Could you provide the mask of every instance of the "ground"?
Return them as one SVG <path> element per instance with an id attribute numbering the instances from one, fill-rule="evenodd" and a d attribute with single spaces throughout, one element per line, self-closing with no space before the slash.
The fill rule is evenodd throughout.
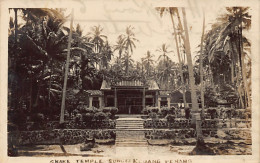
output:
<path id="1" fill-rule="evenodd" d="M 19 147 L 19 156 L 48 156 L 52 155 L 57 156 L 83 156 L 104 157 L 108 157 L 115 156 L 119 157 L 124 156 L 122 157 L 134 156 L 138 157 L 139 156 L 151 156 L 155 154 L 159 156 L 185 155 L 189 155 L 195 147 L 195 145 L 182 145 L 174 144 L 170 145 L 168 140 L 153 140 L 152 143 L 158 145 L 149 145 L 146 147 L 118 147 L 114 145 L 97 145 L 90 151 L 80 151 L 80 146 L 83 144 L 68 145 L 64 145 L 65 151 L 66 149 L 67 154 L 63 153 L 59 145 L 45 145 L 27 146 L 23 146 Z M 227 141 L 222 143 L 217 139 L 215 140 L 205 140 L 207 146 L 210 150 L 214 152 L 214 155 L 249 155 L 252 153 L 251 146 L 242 142 L 235 143 L 231 141 Z M 203 155 L 207 155 L 210 153 L 199 153 Z"/>

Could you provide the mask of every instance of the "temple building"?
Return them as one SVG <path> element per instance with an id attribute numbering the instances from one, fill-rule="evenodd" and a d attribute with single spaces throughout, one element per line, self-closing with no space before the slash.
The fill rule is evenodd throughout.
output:
<path id="1" fill-rule="evenodd" d="M 154 80 L 150 80 L 145 83 L 141 82 L 142 81 L 134 80 L 122 81 L 114 83 L 108 82 L 110 81 L 103 80 L 100 90 L 87 90 L 88 95 L 89 99 L 89 107 L 94 106 L 98 108 L 101 107 L 118 107 L 118 114 L 141 114 L 141 111 L 147 106 L 151 106 L 160 108 L 165 106 L 170 108 L 171 104 L 170 93 L 169 91 L 164 91 L 160 90 L 158 85 Z"/>

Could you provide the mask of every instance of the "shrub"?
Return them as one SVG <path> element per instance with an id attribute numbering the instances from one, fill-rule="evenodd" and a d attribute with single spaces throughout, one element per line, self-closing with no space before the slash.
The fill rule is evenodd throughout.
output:
<path id="1" fill-rule="evenodd" d="M 82 121 L 82 114 L 77 114 L 74 119 L 75 123 L 80 123 L 78 122 Z"/>
<path id="2" fill-rule="evenodd" d="M 82 121 L 84 122 L 88 122 L 92 121 L 92 120 L 94 116 L 92 113 L 85 113 L 87 114 L 83 114 L 82 117 Z"/>
<path id="3" fill-rule="evenodd" d="M 44 121 L 44 115 L 41 113 L 36 113 L 38 114 L 33 114 L 31 118 L 32 121 L 38 123 L 40 123 Z"/>
<path id="4" fill-rule="evenodd" d="M 107 113 L 105 113 L 108 118 L 112 118 L 112 114 L 109 112 Z"/>
<path id="5" fill-rule="evenodd" d="M 118 112 L 118 108 L 114 107 L 111 107 L 110 113 L 113 115 L 114 115 Z"/>
<path id="6" fill-rule="evenodd" d="M 162 107 L 164 108 L 161 108 L 161 111 L 160 109 L 162 117 L 164 117 L 168 114 L 170 113 L 170 108 L 166 107 Z"/>
<path id="7" fill-rule="evenodd" d="M 147 107 L 148 113 L 154 112 L 152 113 L 158 113 L 159 111 L 158 107 Z"/>
<path id="8" fill-rule="evenodd" d="M 175 119 L 175 115 L 171 114 L 168 114 L 166 117 L 168 123 L 173 123 Z"/>
<path id="9" fill-rule="evenodd" d="M 86 113 L 86 109 L 85 111 L 86 107 L 86 106 L 82 104 L 80 104 L 77 106 L 77 110 L 81 113 Z"/>
<path id="10" fill-rule="evenodd" d="M 176 114 L 176 111 L 180 111 L 181 110 L 177 108 L 173 106 L 169 108 L 169 110 L 168 114 Z"/>
<path id="11" fill-rule="evenodd" d="M 101 110 L 105 113 L 110 113 L 111 112 L 111 108 L 109 107 L 105 107 Z"/>
<path id="12" fill-rule="evenodd" d="M 146 108 L 142 110 L 142 113 L 146 115 L 148 114 L 148 110 Z"/>
<path id="13" fill-rule="evenodd" d="M 107 119 L 107 115 L 103 112 L 98 112 L 94 114 L 94 120 L 97 121 L 102 121 L 106 119 Z"/>
<path id="14" fill-rule="evenodd" d="M 85 111 L 86 109 L 86 113 L 94 113 L 94 110 L 91 108 L 86 108 Z"/>
<path id="15" fill-rule="evenodd" d="M 151 112 L 150 114 L 149 112 L 149 117 L 154 120 L 155 119 L 159 118 L 158 117 L 156 113 L 155 112 Z"/>

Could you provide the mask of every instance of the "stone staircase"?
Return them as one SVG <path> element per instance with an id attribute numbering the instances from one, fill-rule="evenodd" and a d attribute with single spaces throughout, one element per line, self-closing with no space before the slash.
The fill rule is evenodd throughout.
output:
<path id="1" fill-rule="evenodd" d="M 143 132 L 144 127 L 143 126 L 143 120 L 140 118 L 119 118 L 116 123 L 116 146 L 127 147 L 145 147 L 148 145 L 144 135 L 144 130 Z"/>

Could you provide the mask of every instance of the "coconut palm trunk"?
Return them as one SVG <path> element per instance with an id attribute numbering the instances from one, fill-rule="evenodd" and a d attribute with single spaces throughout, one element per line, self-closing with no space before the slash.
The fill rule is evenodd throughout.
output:
<path id="1" fill-rule="evenodd" d="M 241 60 L 241 64 L 242 74 L 243 82 L 246 94 L 245 96 L 246 96 L 245 102 L 246 101 L 247 101 L 247 105 L 250 109 L 251 105 L 250 98 L 249 90 L 246 77 L 246 69 L 244 61 L 245 56 L 243 50 L 243 43 L 242 36 L 243 38 L 242 33 L 242 25 L 241 23 L 239 37 L 240 43 L 239 41 L 240 46 Z"/>
<path id="2" fill-rule="evenodd" d="M 178 66 L 180 75 L 181 77 L 182 88 L 183 94 L 184 107 L 186 108 L 187 106 L 186 98 L 185 89 L 185 84 L 183 74 L 182 65 L 183 67 L 183 62 L 181 61 L 180 54 L 179 46 L 178 45 L 177 34 L 174 21 L 173 16 L 172 10 L 170 10 L 170 14 L 173 27 L 174 31 L 175 42 L 176 46 L 177 52 L 179 63 L 180 65 Z"/>
<path id="3" fill-rule="evenodd" d="M 205 147 L 204 139 L 203 139 L 201 127 L 201 123 L 200 114 L 198 111 L 198 104 L 196 92 L 195 87 L 195 81 L 194 77 L 192 61 L 190 45 L 189 38 L 187 23 L 186 16 L 185 8 L 182 8 L 183 17 L 185 36 L 185 47 L 188 66 L 189 75 L 190 87 L 191 91 L 192 109 L 192 119 L 191 123 L 194 128 L 196 129 L 197 137 L 197 141 L 196 146 L 199 147 Z"/>
<path id="4" fill-rule="evenodd" d="M 205 15 L 203 11 L 203 21 L 202 34 L 201 39 L 200 54 L 200 76 L 201 92 L 201 99 L 202 115 L 203 119 L 205 117 L 204 113 L 205 115 L 204 106 L 204 84 L 203 75 L 204 77 L 203 72 L 203 42 L 204 38 L 205 24 Z"/>
<path id="5" fill-rule="evenodd" d="M 50 70 L 49 82 L 48 95 L 48 106 L 50 110 L 51 104 L 51 86 L 52 80 L 53 66 L 53 62 L 51 58 L 50 63 L 50 67 L 51 65 Z"/>
<path id="6" fill-rule="evenodd" d="M 71 17 L 70 28 L 68 43 L 68 49 L 66 63 L 65 71 L 64 82 L 63 88 L 62 99 L 61 109 L 60 120 L 60 124 L 63 124 L 64 122 L 64 117 L 65 107 L 66 91 L 67 85 L 68 73 L 69 65 L 70 55 L 71 41 L 72 37 L 73 23 L 74 13 L 74 9 L 72 9 Z"/>
<path id="7" fill-rule="evenodd" d="M 184 25 L 185 39 L 185 48 L 187 60 L 188 66 L 189 77 L 191 93 L 192 108 L 193 118 L 192 123 L 195 124 L 195 118 L 194 113 L 198 113 L 198 104 L 196 92 L 195 86 L 195 82 L 193 70 L 193 66 L 192 61 L 191 52 L 189 38 L 187 23 L 186 17 L 186 13 L 184 8 L 182 8 L 183 18 Z"/>

